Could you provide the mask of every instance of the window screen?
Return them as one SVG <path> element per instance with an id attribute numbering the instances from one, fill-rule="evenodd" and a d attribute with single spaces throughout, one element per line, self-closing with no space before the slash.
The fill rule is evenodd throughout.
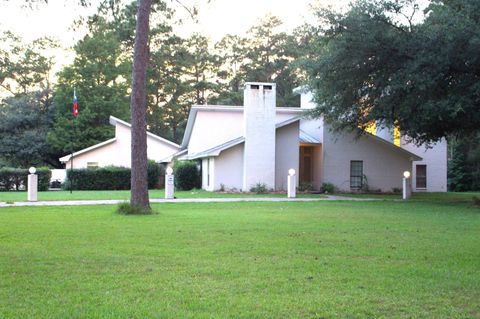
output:
<path id="1" fill-rule="evenodd" d="M 351 161 L 350 166 L 350 187 L 354 189 L 359 189 L 362 187 L 363 181 L 363 161 Z"/>
<path id="2" fill-rule="evenodd" d="M 425 165 L 416 165 L 416 188 L 426 188 L 427 186 L 427 166 Z"/>

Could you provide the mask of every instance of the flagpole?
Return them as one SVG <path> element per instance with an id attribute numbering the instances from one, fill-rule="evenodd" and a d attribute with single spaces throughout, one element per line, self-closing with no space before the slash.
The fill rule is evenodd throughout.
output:
<path id="1" fill-rule="evenodd" d="M 74 149 L 74 145 L 73 143 L 75 131 L 75 121 L 76 117 L 75 112 L 75 108 L 73 114 L 74 114 L 73 121 L 73 125 L 71 137 L 71 165 L 70 172 L 71 170 L 70 181 L 70 194 L 74 193 L 73 192 L 73 165 L 74 155 L 73 157 Z M 76 98 L 76 90 L 74 86 L 74 101 Z"/>

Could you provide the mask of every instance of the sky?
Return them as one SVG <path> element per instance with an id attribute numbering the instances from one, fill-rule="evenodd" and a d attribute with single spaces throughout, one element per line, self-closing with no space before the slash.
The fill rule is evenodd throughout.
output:
<path id="1" fill-rule="evenodd" d="M 220 39 L 224 34 L 243 34 L 262 17 L 269 13 L 278 16 L 284 21 L 286 29 L 291 29 L 303 23 L 310 15 L 309 5 L 313 0 L 209 0 L 196 0 L 199 8 L 199 25 L 189 23 L 182 27 L 182 33 L 188 34 L 194 30 L 210 37 L 215 41 Z M 48 5 L 40 4 L 32 9 L 22 7 L 23 0 L 0 1 L 0 30 L 10 30 L 22 36 L 25 40 L 30 41 L 43 36 L 50 36 L 58 38 L 65 46 L 72 45 L 81 35 L 74 32 L 71 28 L 73 21 L 80 17 L 85 17 L 95 12 L 97 0 L 92 1 L 92 6 L 88 8 L 80 7 L 77 0 L 49 0 Z M 320 4 L 339 6 L 346 4 L 348 0 L 319 0 Z"/>
<path id="2" fill-rule="evenodd" d="M 283 27 L 285 31 L 291 30 L 307 21 L 312 21 L 310 5 L 316 1 L 323 5 L 341 8 L 347 4 L 350 0 L 209 0 L 182 0 L 187 4 L 197 3 L 199 9 L 198 24 L 194 24 L 191 19 L 184 19 L 187 23 L 177 26 L 176 32 L 184 37 L 194 32 L 198 32 L 210 38 L 215 42 L 219 40 L 226 34 L 236 34 L 243 35 L 265 15 L 270 14 L 277 16 L 285 23 Z M 24 6 L 24 0 L 12 0 L 8 1 L 0 0 L 0 32 L 8 30 L 22 37 L 27 43 L 44 36 L 52 37 L 58 40 L 62 48 L 55 53 L 57 62 L 53 72 L 59 71 L 64 64 L 72 63 L 74 56 L 72 48 L 75 43 L 83 37 L 84 31 L 75 31 L 72 27 L 74 21 L 81 17 L 87 17 L 95 12 L 99 0 L 91 0 L 92 5 L 88 8 L 78 5 L 79 0 L 49 0 L 47 4 L 41 3 L 30 8 Z"/>

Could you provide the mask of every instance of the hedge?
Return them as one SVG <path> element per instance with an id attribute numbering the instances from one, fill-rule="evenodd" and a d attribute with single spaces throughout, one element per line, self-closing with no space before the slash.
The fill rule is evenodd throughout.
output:
<path id="1" fill-rule="evenodd" d="M 4 191 L 15 190 L 20 190 L 22 186 L 26 189 L 27 187 L 28 176 L 29 174 L 28 169 L 4 167 L 5 168 L 0 168 L 0 190 Z M 49 168 L 45 167 L 41 167 L 36 169 L 36 173 L 38 176 L 38 191 L 48 191 L 51 176 L 51 172 Z"/>
<path id="2" fill-rule="evenodd" d="M 179 190 L 190 190 L 194 188 L 200 188 L 201 184 L 200 173 L 197 167 L 197 163 L 194 161 L 176 161 L 174 165 L 175 185 Z"/>
<path id="3" fill-rule="evenodd" d="M 70 189 L 70 181 L 73 181 L 73 189 L 78 190 L 130 190 L 131 168 L 108 166 L 110 167 L 96 168 L 67 170 L 67 182 L 64 186 L 65 189 Z M 153 161 L 148 161 L 148 188 L 154 188 L 158 187 L 159 181 L 161 174 L 161 167 Z"/>

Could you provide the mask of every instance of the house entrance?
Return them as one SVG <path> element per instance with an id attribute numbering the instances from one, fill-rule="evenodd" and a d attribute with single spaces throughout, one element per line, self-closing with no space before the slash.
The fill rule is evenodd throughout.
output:
<path id="1" fill-rule="evenodd" d="M 314 152 L 315 146 L 300 146 L 299 177 L 299 183 L 313 183 L 314 181 L 313 174 L 314 168 L 313 164 L 314 162 Z"/>

